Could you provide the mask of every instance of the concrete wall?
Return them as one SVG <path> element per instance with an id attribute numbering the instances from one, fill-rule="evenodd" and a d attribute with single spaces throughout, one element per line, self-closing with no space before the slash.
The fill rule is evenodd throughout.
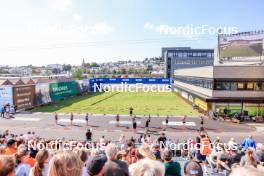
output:
<path id="1" fill-rule="evenodd" d="M 225 79 L 234 78 L 239 78 L 243 79 L 252 78 L 252 79 L 256 78 L 260 79 L 264 79 L 264 67 L 262 66 L 214 66 L 213 73 L 213 75 L 215 79 L 220 78 L 227 78 Z"/>

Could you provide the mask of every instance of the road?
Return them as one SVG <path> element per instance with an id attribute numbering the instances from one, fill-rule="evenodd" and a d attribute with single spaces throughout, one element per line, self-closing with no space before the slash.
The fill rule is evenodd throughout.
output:
<path id="1" fill-rule="evenodd" d="M 89 126 L 86 126 L 84 114 L 74 115 L 73 125 L 71 126 L 68 114 L 59 114 L 58 126 L 55 123 L 53 113 L 20 113 L 15 115 L 15 118 L 9 119 L 0 119 L 0 130 L 2 131 L 8 128 L 12 133 L 19 134 L 30 131 L 34 131 L 38 136 L 46 138 L 53 138 L 51 139 L 60 138 L 73 139 L 80 140 L 85 139 L 85 133 L 88 128 L 92 130 L 94 139 L 98 139 L 103 135 L 107 138 L 113 140 L 118 140 L 121 134 L 125 134 L 129 139 L 132 135 L 136 139 L 141 134 L 145 132 L 145 122 L 148 117 L 137 117 L 137 132 L 135 133 L 132 128 L 131 117 L 127 116 L 120 116 L 120 126 L 117 127 L 114 115 L 89 115 Z M 204 123 L 204 127 L 208 133 L 213 138 L 219 136 L 224 141 L 228 141 L 232 136 L 239 142 L 242 140 L 251 133 L 258 142 L 264 143 L 263 133 L 264 135 L 264 124 L 239 124 L 228 122 L 217 121 L 205 118 Z M 153 137 L 156 138 L 160 133 L 164 132 L 170 138 L 175 141 L 179 140 L 183 142 L 185 139 L 194 138 L 198 134 L 197 130 L 201 127 L 200 122 L 200 118 L 196 117 L 188 117 L 186 120 L 186 125 L 182 125 L 182 117 L 170 117 L 169 122 L 169 127 L 163 132 L 165 117 L 152 117 L 149 130 Z"/>

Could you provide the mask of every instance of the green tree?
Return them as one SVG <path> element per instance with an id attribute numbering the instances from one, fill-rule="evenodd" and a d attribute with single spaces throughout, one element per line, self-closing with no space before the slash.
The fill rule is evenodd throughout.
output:
<path id="1" fill-rule="evenodd" d="M 76 68 L 78 69 L 75 69 L 72 75 L 74 79 L 80 79 L 85 78 L 83 76 L 84 70 L 80 68 Z"/>

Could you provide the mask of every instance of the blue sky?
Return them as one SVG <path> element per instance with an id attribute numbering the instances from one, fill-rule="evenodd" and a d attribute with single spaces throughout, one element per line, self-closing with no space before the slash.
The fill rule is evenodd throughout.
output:
<path id="1" fill-rule="evenodd" d="M 264 1 L 260 0 L 234 0 L 230 1 L 226 0 L 219 1 L 205 0 L 93 0 L 10 0 L 8 1 L 0 0 L 0 51 L 1 65 L 44 65 L 52 63 L 61 63 L 80 64 L 84 57 L 86 61 L 107 62 L 127 59 L 136 60 L 140 60 L 146 57 L 161 56 L 161 47 L 180 46 L 189 46 L 195 48 L 214 48 L 217 44 L 216 38 L 218 34 L 205 32 L 200 34 L 189 34 L 166 32 L 161 32 L 160 29 L 165 26 L 173 29 L 190 25 L 194 27 L 200 27 L 203 25 L 214 28 L 221 27 L 234 28 L 238 31 L 259 30 L 264 29 L 264 13 L 263 9 L 264 5 Z"/>

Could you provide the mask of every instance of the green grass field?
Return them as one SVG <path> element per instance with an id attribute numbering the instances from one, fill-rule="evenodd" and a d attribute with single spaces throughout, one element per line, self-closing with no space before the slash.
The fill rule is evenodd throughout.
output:
<path id="1" fill-rule="evenodd" d="M 134 107 L 134 113 L 140 115 L 146 115 L 150 114 L 157 115 L 196 115 L 199 113 L 197 111 L 192 109 L 191 105 L 190 105 L 183 100 L 177 95 L 171 92 L 156 93 L 152 93 L 138 92 L 136 93 L 112 92 L 110 93 L 106 93 L 90 95 L 78 97 L 71 98 L 63 101 L 59 101 L 47 106 L 38 107 L 33 110 L 35 112 L 63 112 L 67 113 L 71 112 L 80 113 L 84 113 L 86 112 L 100 114 L 128 114 L 129 107 Z"/>
<path id="2" fill-rule="evenodd" d="M 224 50 L 221 51 L 221 57 L 248 57 L 257 56 L 261 55 L 262 50 L 257 48 L 261 48 L 257 45 L 258 46 L 251 46 L 253 47 L 247 46 L 238 46 L 234 45 L 236 46 L 230 46 Z"/>

